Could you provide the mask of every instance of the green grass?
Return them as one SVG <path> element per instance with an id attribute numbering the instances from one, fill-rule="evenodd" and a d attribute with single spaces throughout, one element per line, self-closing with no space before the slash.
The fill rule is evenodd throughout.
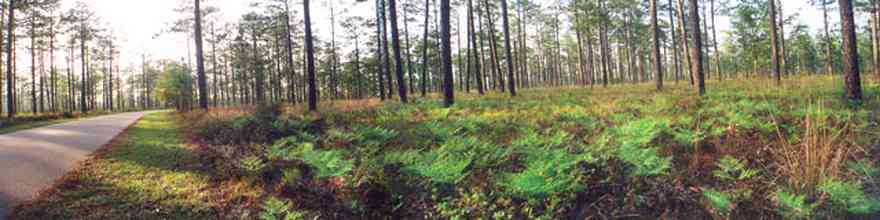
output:
<path id="1" fill-rule="evenodd" d="M 203 219 L 215 217 L 218 204 L 203 190 L 209 187 L 209 177 L 199 171 L 185 168 L 190 163 L 197 159 L 196 155 L 182 145 L 179 135 L 179 126 L 166 112 L 148 115 L 130 128 L 122 139 L 111 145 L 106 153 L 91 161 L 83 167 L 67 176 L 60 187 L 34 204 L 20 209 L 16 217 L 21 219 Z"/>
<path id="2" fill-rule="evenodd" d="M 34 122 L 18 123 L 13 125 L 0 127 L 0 134 L 6 134 L 29 129 L 48 126 L 72 121 L 77 119 L 53 119 L 55 120 L 38 121 Z"/>
<path id="3" fill-rule="evenodd" d="M 30 114 L 19 114 L 16 118 L 12 119 L 5 118 L 0 121 L 0 134 L 6 134 L 29 129 L 43 127 L 58 124 L 74 121 L 86 118 L 99 116 L 114 113 L 110 112 L 96 111 L 98 112 L 90 112 L 85 114 L 79 113 L 68 114 L 60 113 Z"/>

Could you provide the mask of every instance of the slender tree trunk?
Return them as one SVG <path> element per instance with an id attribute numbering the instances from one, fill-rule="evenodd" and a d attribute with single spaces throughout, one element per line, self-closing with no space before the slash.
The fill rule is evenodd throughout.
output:
<path id="1" fill-rule="evenodd" d="M 514 73 L 514 66 L 510 38 L 509 24 L 508 11 L 507 0 L 501 0 L 501 4 L 503 28 L 505 44 L 506 58 L 507 67 L 508 75 L 509 91 L 512 96 L 517 96 L 516 91 Z"/>
<path id="2" fill-rule="evenodd" d="M 377 77 L 380 98 L 383 102 L 386 98 L 385 81 L 384 77 L 387 75 L 388 67 L 387 63 L 383 62 L 384 60 L 386 51 L 382 48 L 386 48 L 382 40 L 385 32 L 382 23 L 384 23 L 383 18 L 382 12 L 381 8 L 383 8 L 382 0 L 376 0 L 376 7 L 378 8 L 376 16 L 377 26 L 377 49 L 376 54 L 378 55 L 377 61 L 380 70 L 376 73 Z M 391 96 L 391 94 L 387 94 L 387 96 Z"/>
<path id="3" fill-rule="evenodd" d="M 691 62 L 693 60 L 691 56 L 690 49 L 690 45 L 688 35 L 687 24 L 686 26 L 687 21 L 685 13 L 684 4 L 683 0 L 678 0 L 678 12 L 680 24 L 679 26 L 682 39 L 683 50 L 685 57 L 685 66 L 688 66 L 687 70 L 688 72 L 689 81 L 692 86 L 695 85 L 695 78 Z"/>
<path id="4" fill-rule="evenodd" d="M 393 78 L 391 74 L 390 54 L 388 48 L 389 43 L 387 33 L 387 20 L 385 8 L 386 9 L 385 0 L 380 0 L 380 14 L 382 30 L 381 36 L 382 48 L 382 61 L 386 67 L 385 76 L 388 97 L 392 97 L 394 93 L 393 90 Z"/>
<path id="5" fill-rule="evenodd" d="M 831 37 L 829 27 L 829 20 L 828 9 L 827 5 L 830 3 L 826 2 L 829 0 L 822 0 L 822 8 L 824 21 L 825 43 L 826 48 L 825 66 L 827 74 L 833 74 L 833 61 L 832 52 L 833 40 Z"/>
<path id="6" fill-rule="evenodd" d="M 476 30 L 474 22 L 472 0 L 468 0 L 468 23 L 470 31 L 469 35 L 471 52 L 474 64 L 474 76 L 476 80 L 477 88 L 479 94 L 482 95 L 484 94 L 484 90 L 481 71 L 480 64 L 482 59 L 480 55 L 480 50 L 477 44 Z"/>
<path id="7" fill-rule="evenodd" d="M 441 69 L 443 73 L 443 87 L 444 99 L 443 104 L 445 107 L 449 107 L 454 104 L 454 94 L 452 68 L 452 66 L 450 32 L 450 0 L 440 0 L 440 20 L 441 18 L 440 27 L 441 49 Z"/>
<path id="8" fill-rule="evenodd" d="M 7 86 L 7 108 L 8 118 L 15 118 L 15 110 L 14 83 L 15 79 L 14 74 L 13 58 L 14 44 L 14 28 L 15 24 L 14 9 L 16 5 L 14 0 L 10 0 L 7 7 L 8 9 L 8 18 L 6 24 L 7 33 L 6 50 L 7 59 L 6 62 L 7 78 L 6 76 Z"/>
<path id="9" fill-rule="evenodd" d="M 712 25 L 712 35 L 713 49 L 715 58 L 716 68 L 716 74 L 719 80 L 724 78 L 723 74 L 724 74 L 722 67 L 721 56 L 720 50 L 718 49 L 717 32 L 716 28 L 717 24 L 715 18 L 716 11 L 715 4 L 716 0 L 710 0 L 710 13 Z"/>
<path id="10" fill-rule="evenodd" d="M 491 10 L 492 6 L 488 0 L 484 0 L 483 4 L 485 7 L 486 14 L 488 25 L 488 35 L 490 47 L 490 58 L 492 61 L 492 70 L 495 79 L 493 83 L 501 92 L 505 92 L 504 81 L 501 72 L 500 63 L 498 58 L 496 37 L 495 30 L 495 25 Z"/>
<path id="11" fill-rule="evenodd" d="M 705 94 L 704 76 L 703 63 L 702 38 L 700 30 L 700 17 L 699 13 L 698 0 L 689 0 L 689 11 L 691 31 L 693 40 L 693 46 L 691 49 L 692 56 L 691 54 L 691 66 L 692 72 L 696 74 L 696 80 L 699 93 L 700 97 Z"/>
<path id="12" fill-rule="evenodd" d="M 852 102 L 862 102 L 862 93 L 859 64 L 859 57 L 857 47 L 856 32 L 854 20 L 854 14 L 851 0 L 838 0 L 841 19 L 841 31 L 843 39 L 843 65 L 845 77 L 845 82 L 846 98 Z"/>
<path id="13" fill-rule="evenodd" d="M 785 19 L 785 15 L 783 12 L 782 0 L 776 2 L 777 4 L 778 15 L 779 35 L 780 52 L 779 55 L 781 74 L 784 75 L 788 75 L 786 59 L 787 59 L 786 46 L 785 28 L 785 24 L 784 19 Z"/>
<path id="14" fill-rule="evenodd" d="M 414 85 L 415 82 L 412 58 L 410 51 L 412 46 L 410 43 L 410 37 L 408 29 L 408 20 L 407 11 L 404 3 L 403 11 L 403 18 L 405 42 L 405 46 L 404 55 L 406 58 L 406 66 L 408 74 L 408 78 L 409 94 L 413 94 L 416 93 Z"/>
<path id="15" fill-rule="evenodd" d="M 771 61 L 774 75 L 777 86 L 781 86 L 781 79 L 779 61 L 779 49 L 777 25 L 775 0 L 770 0 L 768 9 L 769 11 L 770 36 L 771 50 Z"/>
<path id="16" fill-rule="evenodd" d="M 663 77 L 660 50 L 659 33 L 657 9 L 657 0 L 650 0 L 651 31 L 652 33 L 653 49 L 652 53 L 654 61 L 653 60 L 653 65 L 655 76 L 656 88 L 658 91 L 663 89 Z"/>
<path id="17" fill-rule="evenodd" d="M 672 43 L 673 59 L 674 71 L 674 77 L 677 84 L 679 80 L 681 73 L 681 69 L 680 54 L 677 36 L 676 37 L 677 31 L 675 27 L 675 12 L 673 4 L 673 0 L 668 0 L 668 11 L 669 15 L 670 31 Z"/>
<path id="18" fill-rule="evenodd" d="M 80 105 L 82 114 L 88 111 L 87 105 L 86 98 L 88 94 L 87 86 L 88 82 L 87 75 L 88 75 L 87 70 L 88 62 L 87 64 L 86 41 L 86 33 L 85 22 L 84 17 L 81 21 L 80 40 L 82 70 L 81 89 L 81 101 Z"/>
<path id="19" fill-rule="evenodd" d="M 30 66 L 31 74 L 31 96 L 32 100 L 31 104 L 32 108 L 32 113 L 36 114 L 38 111 L 37 107 L 38 101 L 36 93 L 36 79 L 37 81 L 36 72 L 36 61 L 37 57 L 36 44 L 36 15 L 31 15 L 30 37 L 31 45 L 30 44 L 31 60 L 31 68 Z"/>
<path id="20" fill-rule="evenodd" d="M 408 102 L 407 96 L 407 92 L 406 81 L 404 77 L 403 62 L 401 55 L 401 50 L 398 27 L 397 14 L 396 0 L 388 0 L 389 4 L 389 9 L 390 15 L 392 46 L 394 51 L 395 67 L 395 71 L 397 79 L 398 92 L 401 102 L 406 103 Z"/>
<path id="21" fill-rule="evenodd" d="M 427 80 L 428 64 L 429 66 L 428 59 L 428 51 L 429 43 L 428 38 L 429 32 L 430 10 L 430 0 L 425 0 L 425 14 L 424 31 L 422 37 L 423 37 L 422 54 L 422 64 L 420 82 L 421 80 L 421 96 L 425 97 L 427 93 Z"/>
<path id="22" fill-rule="evenodd" d="M 313 42 L 312 37 L 311 20 L 310 11 L 309 0 L 303 0 L 304 12 L 305 33 L 306 65 L 307 70 L 308 90 L 308 105 L 310 111 L 317 111 L 317 99 L 318 97 L 315 79 L 314 52 Z"/>
<path id="23" fill-rule="evenodd" d="M 873 18 L 874 22 L 872 26 L 872 36 L 873 40 L 874 64 L 873 72 L 879 83 L 880 81 L 880 1 L 876 0 L 872 0 L 871 4 L 873 9 L 871 17 Z"/>
<path id="24" fill-rule="evenodd" d="M 292 37 L 292 30 L 290 22 L 290 9 L 288 1 L 284 1 L 285 11 L 284 17 L 285 27 L 285 43 L 287 55 L 286 59 L 287 63 L 287 69 L 289 72 L 289 77 L 291 80 L 296 77 L 296 68 L 294 68 L 293 48 Z M 291 98 L 291 102 L 296 103 L 296 97 L 297 97 L 295 88 L 290 88 Z M 292 83 L 290 83 L 289 86 L 294 87 L 296 86 Z"/>
<path id="25" fill-rule="evenodd" d="M 201 109 L 206 110 L 208 109 L 208 103 L 207 86 L 204 62 L 203 46 L 202 37 L 202 22 L 200 4 L 200 0 L 194 0 L 194 34 L 196 50 L 196 53 L 198 81 L 199 105 Z"/>

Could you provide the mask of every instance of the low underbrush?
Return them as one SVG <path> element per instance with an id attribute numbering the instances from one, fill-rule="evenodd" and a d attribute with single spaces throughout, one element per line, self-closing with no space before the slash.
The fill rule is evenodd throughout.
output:
<path id="1" fill-rule="evenodd" d="M 692 95 L 686 86 L 674 86 L 659 94 L 642 85 L 602 89 L 531 90 L 512 100 L 501 94 L 463 98 L 454 108 L 443 109 L 431 100 L 418 100 L 411 105 L 390 104 L 369 108 L 304 114 L 278 106 L 266 106 L 240 111 L 214 111 L 207 115 L 185 115 L 194 141 L 200 144 L 217 178 L 241 180 L 266 192 L 255 199 L 261 206 L 249 206 L 264 219 L 569 219 L 600 218 L 745 219 L 810 219 L 871 217 L 880 209 L 875 178 L 880 172 L 876 164 L 878 88 L 869 87 L 869 100 L 859 106 L 839 101 L 840 93 L 830 78 L 814 77 L 787 82 L 785 89 L 774 89 L 749 81 L 712 85 L 716 89 L 703 98 Z"/>

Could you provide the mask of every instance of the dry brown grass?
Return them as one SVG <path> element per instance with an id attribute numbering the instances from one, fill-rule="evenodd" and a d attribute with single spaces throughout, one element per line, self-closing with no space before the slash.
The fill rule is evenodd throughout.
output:
<path id="1" fill-rule="evenodd" d="M 849 121 L 839 125 L 834 125 L 825 118 L 808 114 L 802 121 L 803 131 L 800 143 L 793 144 L 783 138 L 778 138 L 780 146 L 774 153 L 779 175 L 788 185 L 799 192 L 814 192 L 815 188 L 826 178 L 840 178 L 843 174 L 843 165 L 855 146 L 846 141 L 852 132 Z M 780 137 L 785 137 L 778 126 L 777 133 Z M 834 131 L 839 128 L 838 132 Z"/>

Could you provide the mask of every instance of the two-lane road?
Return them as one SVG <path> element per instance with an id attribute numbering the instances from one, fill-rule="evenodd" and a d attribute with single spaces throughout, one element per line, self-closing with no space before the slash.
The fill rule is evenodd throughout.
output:
<path id="1" fill-rule="evenodd" d="M 96 117 L 87 119 L 0 135 L 0 220 L 5 219 L 15 205 L 32 198 L 40 191 L 50 186 L 57 179 L 73 168 L 78 163 L 86 159 L 88 155 L 109 142 L 129 126 L 142 117 L 145 112 L 135 112 Z"/>

